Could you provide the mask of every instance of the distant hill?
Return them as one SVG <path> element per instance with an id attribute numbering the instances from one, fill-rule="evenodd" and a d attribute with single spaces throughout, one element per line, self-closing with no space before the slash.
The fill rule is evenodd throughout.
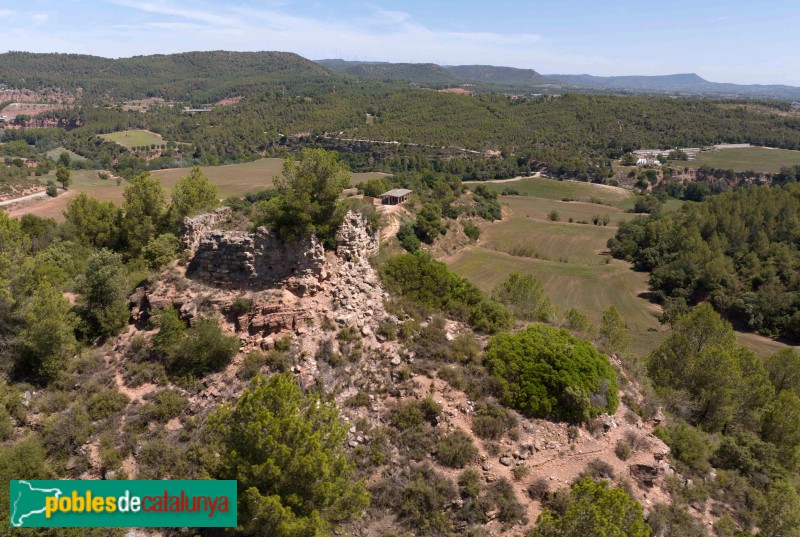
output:
<path id="1" fill-rule="evenodd" d="M 531 86 L 547 84 L 552 84 L 554 81 L 546 77 L 531 69 L 521 69 L 510 67 L 502 67 L 487 65 L 462 65 L 460 66 L 444 66 L 447 70 L 455 75 L 459 78 L 466 80 L 477 81 L 500 85 L 525 86 Z"/>
<path id="2" fill-rule="evenodd" d="M 646 92 L 680 93 L 705 95 L 753 97 L 761 98 L 800 99 L 800 88 L 791 86 L 779 85 L 745 85 L 711 82 L 693 73 L 656 76 L 621 76 L 601 77 L 584 74 L 576 75 L 551 74 L 546 76 L 551 79 L 575 86 L 611 90 L 622 90 Z"/>
<path id="3" fill-rule="evenodd" d="M 412 82 L 420 84 L 455 84 L 459 82 L 459 78 L 448 70 L 436 64 L 430 63 L 404 63 L 370 62 L 349 61 L 338 59 L 325 59 L 316 62 L 321 65 L 333 70 L 360 78 L 394 81 Z"/>
<path id="4" fill-rule="evenodd" d="M 240 52 L 212 51 L 111 59 L 93 56 L 73 54 L 12 52 L 0 54 L 0 82 L 16 88 L 39 89 L 43 87 L 58 87 L 67 91 L 80 92 L 86 97 L 137 98 L 156 96 L 177 100 L 202 102 L 216 100 L 236 94 L 244 95 L 279 85 L 291 89 L 328 80 L 335 75 L 330 70 L 296 54 L 284 52 Z"/>

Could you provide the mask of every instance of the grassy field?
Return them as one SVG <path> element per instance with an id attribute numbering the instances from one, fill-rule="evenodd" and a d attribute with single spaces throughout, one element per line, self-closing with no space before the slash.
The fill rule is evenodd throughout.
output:
<path id="1" fill-rule="evenodd" d="M 527 196 L 501 196 L 505 215 L 503 221 L 484 224 L 478 244 L 465 249 L 444 261 L 454 270 L 486 291 L 490 291 L 512 272 L 535 275 L 541 281 L 556 307 L 562 312 L 573 307 L 585 313 L 597 326 L 604 310 L 613 304 L 629 328 L 632 341 L 631 349 L 638 354 L 646 354 L 660 344 L 668 334 L 667 329 L 656 320 L 661 308 L 648 300 L 648 273 L 634 271 L 629 263 L 611 258 L 606 250 L 606 242 L 615 234 L 618 224 L 635 216 L 618 208 L 588 203 L 558 201 L 566 191 L 538 181 L 527 187 L 547 194 L 547 198 Z M 761 355 L 769 354 L 784 346 L 780 343 L 750 334 L 740 334 L 740 340 Z M 601 186 L 578 184 L 581 188 L 579 196 L 589 198 L 608 194 Z M 578 224 L 577 220 L 590 220 L 594 214 L 608 214 L 611 221 L 608 226 Z M 559 222 L 550 222 L 546 216 L 555 208 L 562 218 Z M 564 197 L 577 197 L 574 191 Z M 674 211 L 679 205 L 674 204 L 668 208 Z M 566 222 L 571 216 L 577 223 Z M 509 255 L 514 250 L 523 255 Z M 626 198 L 617 197 L 618 204 Z"/>
<path id="2" fill-rule="evenodd" d="M 697 159 L 689 161 L 672 161 L 672 164 L 699 168 L 703 165 L 723 169 L 732 169 L 738 172 L 752 171 L 774 173 L 779 172 L 781 167 L 788 166 L 800 165 L 800 151 L 754 147 L 748 148 L 736 148 L 702 152 L 698 155 Z"/>
<path id="3" fill-rule="evenodd" d="M 240 196 L 247 193 L 265 189 L 273 186 L 273 178 L 282 175 L 283 160 L 275 158 L 266 158 L 250 162 L 219 166 L 212 166 L 202 167 L 203 171 L 212 182 L 220 186 L 220 193 L 223 198 L 231 196 Z M 168 191 L 178 180 L 189 172 L 189 168 L 177 168 L 154 171 L 152 175 L 160 180 Z M 376 177 L 386 176 L 380 172 L 352 173 L 354 185 Z"/>
<path id="4" fill-rule="evenodd" d="M 59 147 L 48 151 L 44 154 L 49 158 L 58 161 L 61 154 L 65 152 L 69 154 L 72 160 L 87 160 L 86 158 L 71 151 L 63 147 Z"/>
<path id="5" fill-rule="evenodd" d="M 269 188 L 273 183 L 273 177 L 281 174 L 283 159 L 263 159 L 246 163 L 212 167 L 203 167 L 204 172 L 212 182 L 220 187 L 220 196 L 224 198 L 232 196 L 242 196 L 247 193 Z M 69 200 L 78 192 L 85 192 L 102 200 L 107 200 L 122 203 L 125 180 L 118 186 L 115 179 L 101 180 L 96 170 L 72 170 L 72 183 L 68 192 L 55 198 L 49 198 L 31 203 L 22 208 L 16 209 L 10 213 L 15 216 L 29 213 L 44 217 L 51 217 L 59 220 L 63 219 L 62 214 Z M 189 173 L 190 168 L 177 168 L 151 172 L 153 176 L 159 179 L 169 194 L 176 181 Z M 353 173 L 353 183 L 356 184 L 375 177 L 385 176 L 381 172 Z M 43 184 L 56 177 L 52 171 L 50 175 L 39 178 Z"/>
<path id="6" fill-rule="evenodd" d="M 166 143 L 161 136 L 146 130 L 128 130 L 114 133 L 99 135 L 106 140 L 111 141 L 130 149 L 132 147 L 156 144 L 159 145 Z"/>
<path id="7" fill-rule="evenodd" d="M 618 187 L 571 181 L 559 181 L 554 179 L 540 178 L 526 178 L 517 181 L 502 183 L 486 183 L 487 187 L 499 193 L 508 188 L 513 189 L 525 195 L 554 200 L 561 200 L 567 198 L 580 201 L 588 201 L 593 198 L 619 207 L 626 204 L 633 195 L 628 191 Z"/>

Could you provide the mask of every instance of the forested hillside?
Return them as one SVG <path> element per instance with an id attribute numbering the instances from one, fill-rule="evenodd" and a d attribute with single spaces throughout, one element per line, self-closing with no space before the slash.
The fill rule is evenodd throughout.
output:
<path id="1" fill-rule="evenodd" d="M 608 242 L 614 256 L 634 262 L 639 269 L 653 272 L 650 281 L 657 296 L 666 302 L 668 313 L 682 310 L 686 305 L 706 300 L 740 326 L 772 335 L 779 335 L 800 341 L 800 279 L 798 271 L 800 264 L 800 186 L 795 183 L 780 187 L 753 187 L 713 196 L 703 203 L 687 205 L 683 211 L 646 219 L 642 218 L 621 225 L 616 237 Z"/>
<path id="2" fill-rule="evenodd" d="M 91 98 L 133 99 L 158 96 L 170 100 L 210 102 L 235 95 L 245 95 L 271 88 L 285 87 L 293 93 L 308 92 L 321 83 L 327 83 L 335 75 L 323 67 L 292 53 L 282 52 L 238 52 L 216 51 L 147 56 L 113 59 L 77 54 L 44 54 L 21 52 L 0 53 L 0 82 L 16 88 L 38 89 L 55 87 Z"/>
<path id="3" fill-rule="evenodd" d="M 338 60 L 319 60 L 318 63 L 333 70 L 348 74 L 359 78 L 398 81 L 413 82 L 420 84 L 446 85 L 460 82 L 457 76 L 455 76 L 446 69 L 438 65 L 430 63 L 397 63 L 375 62 L 365 62 Z"/>

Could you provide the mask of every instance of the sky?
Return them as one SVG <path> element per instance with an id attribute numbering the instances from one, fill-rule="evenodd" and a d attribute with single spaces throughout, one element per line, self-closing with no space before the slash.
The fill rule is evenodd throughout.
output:
<path id="1" fill-rule="evenodd" d="M 442 64 L 492 64 L 534 69 L 541 73 L 609 75 L 653 75 L 694 72 L 711 81 L 722 82 L 800 85 L 800 4 L 797 0 L 746 2 L 703 0 L 665 2 L 585 0 L 514 1 L 510 0 L 406 0 L 402 2 L 334 0 L 327 1 L 257 0 L 0 0 L 0 51 L 69 52 L 115 57 L 200 50 L 277 50 L 294 52 L 310 59 L 337 58 L 366 61 L 431 62 Z"/>

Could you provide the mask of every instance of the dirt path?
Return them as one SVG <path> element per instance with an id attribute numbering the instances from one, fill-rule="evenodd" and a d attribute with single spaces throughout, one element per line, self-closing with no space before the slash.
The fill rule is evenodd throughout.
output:
<path id="1" fill-rule="evenodd" d="M 3 201 L 0 201 L 0 206 L 6 206 L 10 205 L 40 198 L 47 197 L 46 191 L 42 191 L 31 194 Z M 58 189 L 60 193 L 67 192 L 60 188 Z"/>
<path id="2" fill-rule="evenodd" d="M 524 179 L 537 178 L 541 178 L 542 176 L 541 172 L 536 172 L 535 174 L 528 176 L 518 176 L 513 178 L 505 179 L 486 180 L 480 181 L 463 181 L 464 184 L 470 184 L 493 183 L 506 183 L 519 181 Z"/>

